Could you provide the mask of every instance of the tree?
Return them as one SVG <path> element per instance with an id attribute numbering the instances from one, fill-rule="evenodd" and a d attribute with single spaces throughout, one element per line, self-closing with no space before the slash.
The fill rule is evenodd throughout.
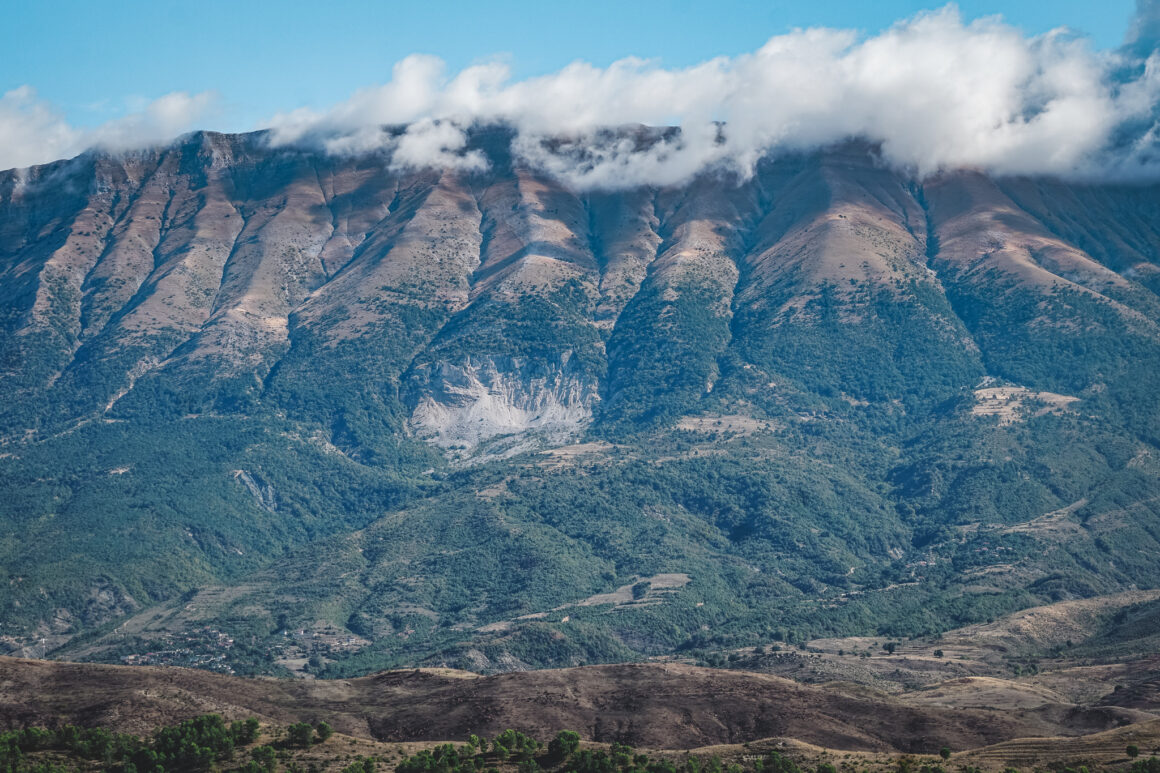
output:
<path id="1" fill-rule="evenodd" d="M 763 759 L 761 769 L 762 773 L 800 773 L 800 768 L 789 758 L 783 756 L 779 753 L 775 751 L 770 753 Z"/>
<path id="2" fill-rule="evenodd" d="M 1130 769 L 1130 773 L 1160 773 L 1160 759 L 1154 756 L 1145 760 L 1138 760 L 1133 763 Z"/>
<path id="3" fill-rule="evenodd" d="M 326 722 L 322 721 L 316 726 L 316 730 L 318 738 L 318 742 L 322 743 L 329 739 L 333 733 L 332 727 Z"/>
<path id="4" fill-rule="evenodd" d="M 884 645 L 884 649 L 887 653 L 892 654 L 895 652 L 897 645 L 895 642 L 888 642 Z"/>
<path id="5" fill-rule="evenodd" d="M 260 726 L 259 721 L 255 718 L 251 717 L 243 721 L 236 721 L 231 724 L 231 733 L 236 744 L 243 745 L 247 745 L 254 742 L 258 737 Z"/>
<path id="6" fill-rule="evenodd" d="M 939 752 L 939 756 L 944 760 L 948 760 L 951 755 L 951 751 L 949 747 L 943 746 Z"/>
<path id="7" fill-rule="evenodd" d="M 309 724 L 304 722 L 301 722 L 290 725 L 287 729 L 288 742 L 293 746 L 306 747 L 310 746 L 314 732 L 314 728 Z"/>
<path id="8" fill-rule="evenodd" d="M 275 766 L 276 754 L 275 749 L 268 745 L 256 747 L 251 753 L 252 759 L 262 767 L 265 771 L 273 771 Z"/>
<path id="9" fill-rule="evenodd" d="M 342 773 L 374 773 L 375 769 L 375 762 L 373 758 L 369 757 L 362 757 L 352 763 L 343 769 Z"/>
<path id="10" fill-rule="evenodd" d="M 1130 758 L 1134 758 L 1138 757 L 1139 753 L 1139 747 L 1133 744 L 1127 746 L 1126 749 L 1127 756 Z"/>
<path id="11" fill-rule="evenodd" d="M 500 759 L 504 760 L 510 754 L 517 762 L 528 759 L 540 749 L 540 743 L 518 731 L 507 729 L 493 740 L 492 744 Z"/>
<path id="12" fill-rule="evenodd" d="M 548 748 L 549 753 L 552 759 L 563 760 L 575 752 L 579 745 L 580 737 L 578 733 L 568 730 L 561 730 L 557 734 L 549 743 Z"/>

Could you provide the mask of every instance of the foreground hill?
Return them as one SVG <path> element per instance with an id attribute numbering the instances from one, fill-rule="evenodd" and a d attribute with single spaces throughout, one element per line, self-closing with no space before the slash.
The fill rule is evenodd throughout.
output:
<path id="1" fill-rule="evenodd" d="M 934 754 L 944 745 L 960 751 L 1026 737 L 1083 736 L 1132 725 L 1139 736 L 1160 743 L 1160 725 L 1155 714 L 1113 707 L 1087 707 L 1044 701 L 1035 707 L 995 709 L 911 701 L 909 694 L 895 697 L 847 685 L 807 686 L 773 676 L 672 665 L 614 665 L 480 677 L 466 672 L 428 670 L 389 672 L 339 682 L 244 679 L 184 669 L 88 665 L 0 659 L 0 677 L 4 686 L 0 715 L 8 727 L 70 723 L 144 734 L 202 713 L 220 713 L 228 719 L 252 716 L 278 724 L 325 721 L 345 735 L 388 742 L 464 740 L 472 733 L 493 736 L 510 727 L 542 739 L 572 728 L 588 740 L 666 750 L 751 742 L 774 737 L 836 750 Z"/>
<path id="2" fill-rule="evenodd" d="M 632 660 L 669 653 L 701 661 L 740 648 L 849 636 L 919 637 L 1039 604 L 1157 586 L 1160 554 L 1160 187 L 989 178 L 962 170 L 919 182 L 888 168 L 861 144 L 763 160 L 750 180 L 705 175 L 679 188 L 576 193 L 511 156 L 507 131 L 478 130 L 470 142 L 491 160 L 486 173 L 396 169 L 384 156 L 341 157 L 268 145 L 263 135 L 194 134 L 164 149 L 80 158 L 0 176 L 0 568 L 0 646 L 13 653 L 198 665 L 233 672 L 350 675 L 414 663 L 489 671 Z M 1148 639 L 1129 619 L 1113 638 Z"/>

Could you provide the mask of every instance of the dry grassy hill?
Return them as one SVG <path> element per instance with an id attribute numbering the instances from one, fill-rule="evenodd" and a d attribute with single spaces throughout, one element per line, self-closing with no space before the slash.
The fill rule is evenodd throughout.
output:
<path id="1" fill-rule="evenodd" d="M 472 733 L 493 736 L 510 726 L 542 739 L 561 729 L 575 729 L 588 741 L 625 743 L 646 748 L 683 750 L 718 744 L 743 744 L 776 737 L 849 752 L 932 753 L 945 745 L 957 750 L 978 748 L 1030 737 L 1079 737 L 1133 725 L 1142 738 L 1157 736 L 1155 716 L 1141 711 L 1108 706 L 1078 707 L 1041 690 L 1039 703 L 982 708 L 967 684 L 951 684 L 936 694 L 892 696 L 851 685 L 810 686 L 768 675 L 667 664 L 616 665 L 517 673 L 483 677 L 447 670 L 396 671 L 343 681 L 296 681 L 236 678 L 183 669 L 112 666 L 0 659 L 0 719 L 6 727 L 76 723 L 141 733 L 203 713 L 218 712 L 229 718 L 256 716 L 272 724 L 326 720 L 341 733 L 362 739 L 396 743 L 463 739 Z"/>

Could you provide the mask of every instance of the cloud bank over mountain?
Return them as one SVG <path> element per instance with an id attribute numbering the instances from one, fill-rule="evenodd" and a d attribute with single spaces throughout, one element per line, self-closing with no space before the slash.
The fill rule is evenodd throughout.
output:
<path id="1" fill-rule="evenodd" d="M 515 154 L 580 189 L 676 184 L 708 168 L 721 167 L 747 175 L 758 158 L 771 151 L 805 149 L 856 138 L 877 144 L 885 161 L 923 176 L 944 168 L 977 167 L 996 174 L 1050 174 L 1074 177 L 1156 178 L 1160 170 L 1160 56 L 1155 49 L 1160 0 L 1141 0 L 1122 49 L 1096 52 L 1085 38 L 1063 29 L 1030 38 L 997 17 L 965 22 L 954 6 L 920 14 L 870 38 L 848 30 L 807 29 L 773 37 L 757 51 L 734 57 L 720 57 L 685 69 L 667 69 L 653 62 L 628 57 L 603 69 L 580 61 L 551 74 L 515 82 L 507 65 L 491 61 L 450 74 L 439 58 L 415 54 L 397 63 L 390 82 L 363 90 L 325 111 L 302 109 L 276 115 L 268 123 L 274 145 L 319 145 L 335 153 L 388 152 L 392 166 L 434 166 L 478 171 L 488 165 L 484 156 L 468 148 L 467 131 L 474 126 L 503 123 L 515 129 Z M 168 95 L 143 112 L 86 133 L 67 126 L 28 93 L 11 92 L 0 103 L 0 167 L 50 160 L 89 144 L 116 147 L 159 140 L 167 130 L 188 125 L 205 106 L 203 96 Z M 607 128 L 637 125 L 677 126 L 681 131 L 643 136 Z"/>
<path id="2" fill-rule="evenodd" d="M 805 29 L 772 38 L 759 51 L 736 57 L 721 57 L 686 69 L 668 70 L 650 62 L 627 58 L 603 69 L 579 62 L 551 75 L 512 83 L 505 64 L 482 64 L 448 75 L 439 59 L 416 55 L 399 62 L 390 83 L 363 91 L 327 112 L 298 111 L 273 118 L 275 144 L 316 140 L 337 153 L 393 146 L 396 163 L 477 166 L 480 160 L 462 154 L 462 131 L 478 123 L 509 123 L 517 129 L 516 149 L 521 156 L 579 187 L 676 183 L 709 166 L 721 165 L 746 173 L 767 150 L 811 148 L 857 137 L 880 145 L 885 160 L 924 175 L 946 167 L 978 167 L 998 173 L 1151 175 L 1160 168 L 1156 153 L 1157 104 L 1160 100 L 1160 57 L 1153 50 L 1145 60 L 1132 53 L 1147 36 L 1156 3 L 1142 4 L 1133 30 L 1136 44 L 1115 52 L 1094 52 L 1085 40 L 1063 30 L 1031 38 L 994 17 L 965 23 L 954 6 L 919 15 L 865 40 L 848 30 Z M 634 137 L 600 130 L 627 124 L 678 125 L 682 131 L 643 145 Z M 411 124 L 401 138 L 381 129 L 386 124 Z"/>

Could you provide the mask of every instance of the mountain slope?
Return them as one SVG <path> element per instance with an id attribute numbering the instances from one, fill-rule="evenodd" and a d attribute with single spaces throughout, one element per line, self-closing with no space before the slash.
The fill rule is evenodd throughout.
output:
<path id="1" fill-rule="evenodd" d="M 336 674 L 423 661 L 489 670 L 621 660 L 677 653 L 696 659 L 731 646 L 821 636 L 926 634 L 1040 603 L 1157 585 L 1160 335 L 1158 188 L 990 178 L 964 170 L 918 182 L 887 167 L 862 143 L 763 160 L 749 180 L 709 174 L 678 188 L 578 193 L 512 157 L 509 131 L 486 128 L 470 140 L 492 162 L 485 173 L 396 169 L 387 158 L 268 147 L 263 135 L 192 134 L 169 147 L 118 156 L 97 153 L 0 177 L 0 449 L 0 558 L 10 590 L 0 602 L 0 638 L 10 651 L 42 656 L 58 648 L 105 659 L 141 655 L 167 640 L 191 662 L 220 654 L 218 634 L 237 642 L 217 664 L 242 671 L 323 670 Z"/>

